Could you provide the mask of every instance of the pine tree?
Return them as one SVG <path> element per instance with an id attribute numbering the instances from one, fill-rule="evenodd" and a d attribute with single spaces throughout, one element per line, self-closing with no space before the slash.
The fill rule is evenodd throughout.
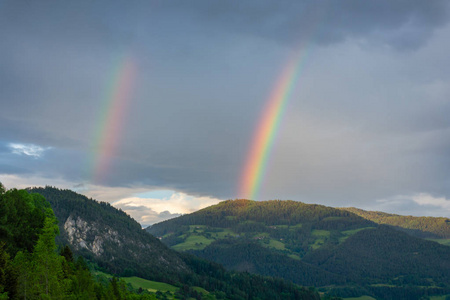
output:
<path id="1" fill-rule="evenodd" d="M 32 284 L 31 256 L 31 255 L 25 252 L 19 251 L 16 255 L 13 262 L 18 277 L 18 294 L 19 298 L 24 299 L 28 299 L 30 296 L 30 292 Z"/>
<path id="2" fill-rule="evenodd" d="M 52 296 L 60 296 L 63 292 L 59 283 L 59 280 L 62 276 L 62 261 L 64 258 L 58 255 L 56 251 L 55 237 L 59 232 L 56 222 L 56 218 L 47 217 L 44 222 L 44 226 L 34 250 L 32 262 L 34 274 L 33 278 L 37 281 L 34 285 L 35 291 L 41 298 L 52 298 Z"/>
<path id="3" fill-rule="evenodd" d="M 5 245 L 2 241 L 0 244 L 0 299 L 5 299 L 12 298 L 16 295 L 17 289 L 17 276 L 13 267 L 10 260 L 9 254 L 5 250 Z"/>

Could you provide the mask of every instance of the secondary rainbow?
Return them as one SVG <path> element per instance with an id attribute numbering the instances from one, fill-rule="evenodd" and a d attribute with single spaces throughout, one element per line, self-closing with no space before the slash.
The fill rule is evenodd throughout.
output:
<path id="1" fill-rule="evenodd" d="M 117 152 L 126 120 L 128 108 L 132 98 L 133 87 L 136 75 L 136 65 L 131 57 L 127 56 L 122 59 L 115 69 L 108 84 L 106 96 L 100 113 L 99 120 L 95 134 L 93 145 L 91 152 L 92 156 L 90 160 L 91 182 L 99 184 L 103 183 L 110 169 L 112 161 Z"/>
<path id="2" fill-rule="evenodd" d="M 304 65 L 307 54 L 307 49 L 305 48 L 298 53 L 296 57 L 289 62 L 284 69 L 268 99 L 257 126 L 249 150 L 240 181 L 238 194 L 240 198 L 251 199 L 257 199 L 265 174 L 273 144 L 287 105 Z"/>

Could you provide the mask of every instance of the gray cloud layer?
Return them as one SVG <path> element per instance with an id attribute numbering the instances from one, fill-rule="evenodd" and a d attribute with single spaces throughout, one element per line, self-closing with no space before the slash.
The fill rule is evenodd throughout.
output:
<path id="1" fill-rule="evenodd" d="M 254 128 L 262 108 L 288 58 L 302 45 L 309 55 L 281 126 L 262 193 L 261 198 L 288 198 L 330 204 L 355 205 L 376 199 L 421 192 L 449 196 L 449 104 L 448 11 L 448 1 L 322 1 L 114 1 L 86 1 L 62 2 L 8 1 L 0 3 L 0 154 L 0 173 L 31 175 L 60 178 L 75 182 L 89 181 L 91 151 L 114 73 L 123 57 L 131 57 L 137 64 L 137 78 L 119 149 L 103 184 L 111 186 L 146 185 L 166 187 L 194 194 L 225 198 L 236 197 L 236 186 Z M 14 154 L 8 150 L 8 143 L 35 145 L 47 149 L 39 160 Z"/>

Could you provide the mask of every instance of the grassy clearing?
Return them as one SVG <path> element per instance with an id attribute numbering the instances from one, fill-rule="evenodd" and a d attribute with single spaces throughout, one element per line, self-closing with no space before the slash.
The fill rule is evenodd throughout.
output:
<path id="1" fill-rule="evenodd" d="M 324 230 L 312 230 L 311 234 L 315 236 L 320 237 L 329 238 L 331 233 L 330 231 Z"/>
<path id="2" fill-rule="evenodd" d="M 148 290 L 151 292 L 155 292 L 159 291 L 164 292 L 170 291 L 168 292 L 174 292 L 178 290 L 179 288 L 175 286 L 165 283 L 148 280 L 138 277 L 120 277 L 120 279 L 130 284 L 136 289 L 140 288 Z M 106 273 L 99 271 L 93 271 L 94 275 L 107 278 L 109 279 L 113 277 L 111 274 Z"/>
<path id="3" fill-rule="evenodd" d="M 316 250 L 322 246 L 325 242 L 325 239 L 319 238 L 320 239 L 316 239 L 314 243 L 312 244 L 311 245 L 312 250 Z"/>
<path id="4" fill-rule="evenodd" d="M 105 277 L 109 279 L 113 277 L 112 275 L 99 271 L 93 271 L 93 274 L 96 275 L 94 276 Z"/>
<path id="5" fill-rule="evenodd" d="M 342 234 L 350 236 L 351 235 L 355 234 L 360 231 L 368 229 L 373 229 L 376 227 L 362 227 L 364 228 L 360 228 L 351 230 L 343 231 L 341 232 Z"/>
<path id="6" fill-rule="evenodd" d="M 285 250 L 286 248 L 285 249 L 285 244 L 279 241 L 274 239 L 270 239 L 269 242 L 268 246 L 272 248 L 274 248 L 278 250 Z"/>
<path id="7" fill-rule="evenodd" d="M 376 227 L 365 227 L 361 228 L 350 230 L 340 232 L 345 236 L 340 237 L 339 239 L 339 243 L 341 243 L 345 241 L 346 239 L 352 235 L 353 235 L 360 231 L 368 229 L 373 229 Z"/>
<path id="8" fill-rule="evenodd" d="M 263 238 L 268 238 L 270 237 L 269 233 L 265 232 L 259 232 L 255 233 L 250 233 L 252 234 L 252 238 L 254 239 Z"/>
<path id="9" fill-rule="evenodd" d="M 293 254 L 289 254 L 288 257 L 289 257 L 296 260 L 301 260 L 300 256 Z"/>
<path id="10" fill-rule="evenodd" d="M 289 227 L 289 225 L 270 225 L 272 226 L 267 226 L 274 229 L 288 229 Z"/>
<path id="11" fill-rule="evenodd" d="M 321 247 L 329 237 L 330 237 L 331 233 L 330 231 L 322 230 L 312 230 L 311 234 L 316 238 L 313 244 L 311 244 L 312 251 L 313 250 L 315 250 Z"/>
<path id="12" fill-rule="evenodd" d="M 196 232 L 204 232 L 206 228 L 206 226 L 204 225 L 190 225 L 189 228 L 190 226 L 189 232 L 193 233 Z"/>
<path id="13" fill-rule="evenodd" d="M 381 284 L 382 283 L 378 284 L 371 284 L 371 286 L 376 287 L 396 287 L 396 285 L 385 284 Z"/>
<path id="14" fill-rule="evenodd" d="M 279 241 L 274 239 L 269 239 L 268 242 L 266 238 L 265 240 L 260 241 L 260 244 L 264 247 L 269 248 L 273 248 L 279 250 L 286 250 L 285 245 L 285 244 Z"/>
<path id="15" fill-rule="evenodd" d="M 192 287 L 193 289 L 194 290 L 198 292 L 202 293 L 206 295 L 210 294 L 209 293 L 208 291 L 200 287 Z"/>
<path id="16" fill-rule="evenodd" d="M 236 237 L 237 234 L 232 231 L 232 230 L 228 228 L 224 228 L 222 231 L 218 232 L 210 232 L 211 236 L 217 239 L 223 239 L 228 237 L 228 236 L 232 237 Z"/>
<path id="17" fill-rule="evenodd" d="M 445 300 L 447 296 L 450 296 L 450 295 L 442 295 L 440 296 L 430 296 L 430 300 Z"/>
<path id="18" fill-rule="evenodd" d="M 173 292 L 177 291 L 179 288 L 169 284 L 153 281 L 152 281 L 137 277 L 124 277 L 120 279 L 123 279 L 126 283 L 130 283 L 133 287 L 137 289 L 140 288 L 148 290 L 152 292 L 156 292 L 159 291 L 164 292 L 168 291 Z"/>
<path id="19" fill-rule="evenodd" d="M 450 246 L 450 239 L 428 239 L 426 240 L 434 241 L 438 243 L 443 245 Z"/>
<path id="20" fill-rule="evenodd" d="M 297 223 L 299 224 L 289 226 L 289 230 L 295 231 L 297 229 L 302 228 L 302 224 L 301 223 Z"/>
<path id="21" fill-rule="evenodd" d="M 195 250 L 199 250 L 203 249 L 214 241 L 213 239 L 209 239 L 203 236 L 199 235 L 191 235 L 187 238 L 186 238 L 185 242 L 178 244 L 172 247 L 173 249 L 178 251 Z"/>

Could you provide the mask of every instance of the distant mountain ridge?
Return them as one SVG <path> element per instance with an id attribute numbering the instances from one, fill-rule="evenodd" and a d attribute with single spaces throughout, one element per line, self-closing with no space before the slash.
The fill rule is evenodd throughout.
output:
<path id="1" fill-rule="evenodd" d="M 260 202 L 240 199 L 225 201 L 193 213 L 159 223 L 146 229 L 175 250 L 189 252 L 201 257 L 221 263 L 228 269 L 246 271 L 264 275 L 278 276 L 303 285 L 321 286 L 323 291 L 343 296 L 351 296 L 370 295 L 380 299 L 417 299 L 424 295 L 450 293 L 450 247 L 411 236 L 387 226 L 374 222 L 347 210 L 299 202 L 274 200 Z"/>
<path id="2" fill-rule="evenodd" d="M 352 207 L 347 208 L 341 208 L 342 210 L 346 210 L 373 222 L 380 224 L 391 225 L 412 235 L 423 238 L 441 238 L 450 239 L 450 219 L 442 217 L 426 217 L 406 216 L 375 211 L 367 211 Z"/>

